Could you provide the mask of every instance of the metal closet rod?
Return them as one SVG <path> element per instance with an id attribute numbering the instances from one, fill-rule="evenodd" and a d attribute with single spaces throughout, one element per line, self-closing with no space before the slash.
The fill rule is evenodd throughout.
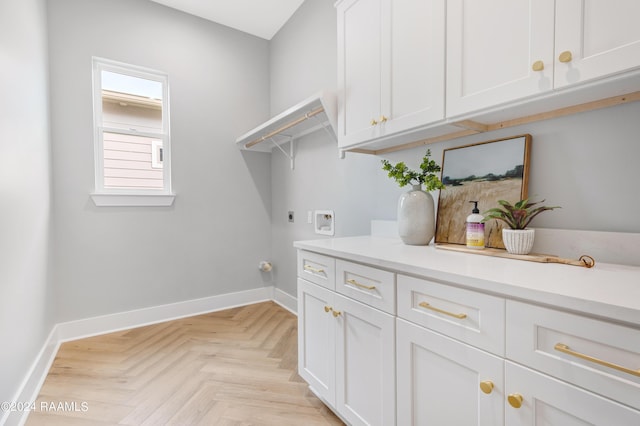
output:
<path id="1" fill-rule="evenodd" d="M 251 147 L 284 131 L 295 126 L 309 118 L 313 117 L 318 114 L 324 112 L 324 107 L 318 107 L 295 120 L 263 136 L 245 144 L 245 148 L 251 148 Z"/>

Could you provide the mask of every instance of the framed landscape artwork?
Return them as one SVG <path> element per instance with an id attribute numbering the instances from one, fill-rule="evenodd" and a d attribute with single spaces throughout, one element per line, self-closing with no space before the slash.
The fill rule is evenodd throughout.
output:
<path id="1" fill-rule="evenodd" d="M 527 197 L 527 190 L 531 136 L 527 134 L 504 139 L 491 141 L 444 150 L 441 179 L 446 188 L 440 191 L 437 213 L 435 243 L 466 244 L 466 219 L 473 209 L 472 201 L 478 201 L 478 208 L 481 214 L 488 209 L 498 206 L 498 200 L 506 200 L 512 203 Z M 494 220 L 485 223 L 485 247 L 503 248 L 501 234 L 502 224 Z"/>

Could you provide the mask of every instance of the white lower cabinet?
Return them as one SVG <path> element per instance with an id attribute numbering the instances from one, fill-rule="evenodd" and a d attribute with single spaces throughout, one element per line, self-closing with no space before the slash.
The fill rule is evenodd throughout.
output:
<path id="1" fill-rule="evenodd" d="M 577 425 L 640 426 L 640 327 L 582 313 L 567 311 L 561 307 L 544 306 L 459 286 L 430 277 L 410 277 L 402 270 L 391 271 L 331 257 L 317 258 L 301 252 L 314 270 L 323 270 L 326 276 L 311 275 L 319 284 L 298 277 L 298 320 L 299 372 L 315 393 L 350 425 L 409 425 L 566 426 Z"/>
<path id="2" fill-rule="evenodd" d="M 403 320 L 397 318 L 397 425 L 476 425 L 499 426 L 504 424 L 504 396 L 503 359 Z"/>
<path id="3" fill-rule="evenodd" d="M 395 425 L 395 325 L 393 316 L 298 278 L 298 303 L 299 373 L 309 384 L 313 391 L 351 425 Z"/>
<path id="4" fill-rule="evenodd" d="M 324 288 L 302 279 L 297 279 L 298 326 L 298 372 L 316 394 L 328 404 L 334 407 L 336 394 L 335 381 L 335 320 L 327 309 L 333 305 L 334 293 Z"/>
<path id="5" fill-rule="evenodd" d="M 508 403 L 505 411 L 506 425 L 547 425 L 570 426 L 586 425 L 619 426 L 635 426 L 640 425 L 640 412 L 559 380 L 507 361 L 506 366 L 506 380 L 505 387 Z"/>

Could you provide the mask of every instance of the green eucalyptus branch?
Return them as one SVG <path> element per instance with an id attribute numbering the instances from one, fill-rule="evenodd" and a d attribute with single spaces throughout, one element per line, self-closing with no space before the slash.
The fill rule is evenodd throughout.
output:
<path id="1" fill-rule="evenodd" d="M 409 184 L 414 185 L 420 185 L 424 184 L 427 192 L 437 189 L 444 189 L 445 187 L 436 174 L 442 171 L 440 167 L 434 160 L 430 159 L 430 150 L 427 151 L 420 166 L 420 171 L 410 170 L 403 161 L 393 165 L 386 159 L 382 160 L 383 170 L 388 171 L 388 177 L 393 178 L 398 183 L 401 188 Z"/>

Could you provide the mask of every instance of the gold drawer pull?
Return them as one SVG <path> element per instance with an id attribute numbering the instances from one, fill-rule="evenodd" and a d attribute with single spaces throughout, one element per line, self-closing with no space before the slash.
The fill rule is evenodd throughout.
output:
<path id="1" fill-rule="evenodd" d="M 494 384 L 492 381 L 488 380 L 480 382 L 480 389 L 486 394 L 491 394 L 494 388 Z"/>
<path id="2" fill-rule="evenodd" d="M 376 286 L 370 286 L 363 284 L 360 283 L 353 279 L 348 279 L 346 282 L 353 285 L 369 290 L 373 290 L 376 289 Z"/>
<path id="3" fill-rule="evenodd" d="M 559 55 L 558 60 L 563 63 L 567 63 L 573 60 L 571 51 L 564 51 Z"/>
<path id="4" fill-rule="evenodd" d="M 374 126 L 378 124 L 378 121 L 376 119 L 372 119 L 370 123 L 372 127 L 373 126 Z"/>
<path id="5" fill-rule="evenodd" d="M 540 60 L 536 61 L 535 61 L 532 66 L 532 70 L 538 72 L 544 70 L 544 62 Z"/>
<path id="6" fill-rule="evenodd" d="M 337 311 L 332 308 L 332 307 L 324 305 L 324 310 L 326 313 L 331 312 L 335 318 L 341 315 L 342 313 L 341 311 Z"/>
<path id="7" fill-rule="evenodd" d="M 512 407 L 517 409 L 521 407 L 522 405 L 523 399 L 524 399 L 522 395 L 518 393 L 512 393 L 514 394 L 509 394 L 507 399 L 509 403 Z"/>
<path id="8" fill-rule="evenodd" d="M 554 349 L 563 353 L 579 358 L 607 367 L 630 374 L 637 377 L 640 377 L 640 370 L 635 370 L 625 367 L 606 361 L 578 352 L 571 350 L 568 345 L 561 343 L 557 343 L 554 347 Z"/>
<path id="9" fill-rule="evenodd" d="M 380 118 L 379 123 L 384 123 L 389 119 L 386 116 L 382 115 Z"/>
<path id="10" fill-rule="evenodd" d="M 304 265 L 304 270 L 310 271 L 316 273 L 324 273 L 324 269 L 319 269 L 312 267 L 308 265 Z"/>
<path id="11" fill-rule="evenodd" d="M 457 314 L 453 313 L 434 307 L 429 304 L 425 302 L 422 302 L 418 304 L 421 307 L 435 311 L 455 318 L 460 319 L 464 319 L 468 316 L 467 315 L 463 313 Z"/>

